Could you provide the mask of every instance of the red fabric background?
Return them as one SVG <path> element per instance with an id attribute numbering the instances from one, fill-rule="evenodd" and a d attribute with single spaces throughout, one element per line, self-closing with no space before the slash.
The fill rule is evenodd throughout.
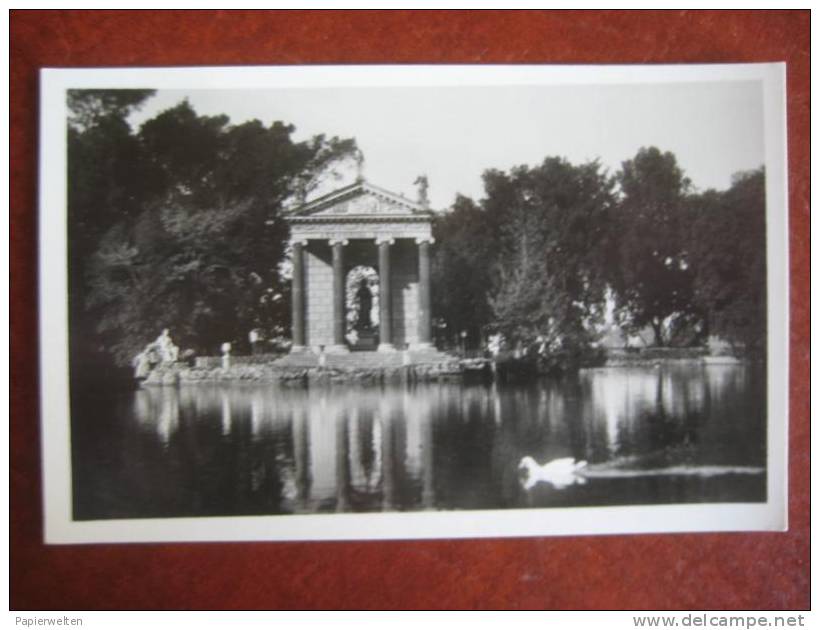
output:
<path id="1" fill-rule="evenodd" d="M 407 608 L 697 608 L 806 609 L 809 602 L 809 12 L 573 12 L 525 11 L 400 12 L 14 11 L 11 15 L 11 349 L 11 606 L 16 609 Z M 336 543 L 176 544 L 106 545 L 50 547 L 43 546 L 39 450 L 36 238 L 37 70 L 46 66 L 88 66 L 349 63 L 643 63 L 784 61 L 788 62 L 788 142 L 791 249 L 790 526 L 789 533 L 628 536 Z"/>

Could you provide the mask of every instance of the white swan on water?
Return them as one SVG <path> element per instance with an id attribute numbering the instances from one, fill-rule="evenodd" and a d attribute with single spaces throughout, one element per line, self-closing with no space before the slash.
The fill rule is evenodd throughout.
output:
<path id="1" fill-rule="evenodd" d="M 531 456 L 526 456 L 521 459 L 518 468 L 524 489 L 530 490 L 540 482 L 545 482 L 560 490 L 575 484 L 584 484 L 590 478 L 608 479 L 621 478 L 679 476 L 695 476 L 706 478 L 729 474 L 740 475 L 762 475 L 765 471 L 764 467 L 752 466 L 691 465 L 674 465 L 662 468 L 623 468 L 624 461 L 618 463 L 612 462 L 589 466 L 586 461 L 577 461 L 571 457 L 554 459 L 540 466 Z"/>
<path id="2" fill-rule="evenodd" d="M 587 466 L 587 461 L 577 461 L 571 457 L 561 458 L 552 460 L 543 465 L 539 465 L 531 456 L 524 456 L 518 467 L 520 472 L 525 473 L 522 482 L 525 489 L 530 489 L 540 482 L 550 483 L 557 489 L 563 489 L 577 483 L 584 484 L 587 480 L 578 473 Z"/>

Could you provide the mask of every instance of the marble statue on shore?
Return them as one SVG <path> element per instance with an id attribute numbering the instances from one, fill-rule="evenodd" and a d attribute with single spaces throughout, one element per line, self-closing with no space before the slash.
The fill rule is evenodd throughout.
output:
<path id="1" fill-rule="evenodd" d="M 493 358 L 497 358 L 500 353 L 503 345 L 503 338 L 500 333 L 496 333 L 489 336 L 487 344 L 487 348 Z"/>
<path id="2" fill-rule="evenodd" d="M 134 377 L 141 380 L 146 379 L 154 364 L 152 364 L 150 354 L 146 349 L 137 354 L 134 358 L 132 362 L 134 369 Z"/>
<path id="3" fill-rule="evenodd" d="M 263 333 L 261 329 L 255 328 L 249 331 L 248 338 L 253 355 L 261 354 L 265 351 L 264 344 L 265 342 Z"/>
<path id="4" fill-rule="evenodd" d="M 150 343 L 139 353 L 134 358 L 132 362 L 135 378 L 142 380 L 146 378 L 152 369 L 158 365 L 164 363 L 175 363 L 179 358 L 179 347 L 174 344 L 170 336 L 168 328 L 165 328 L 156 340 Z"/>
<path id="5" fill-rule="evenodd" d="M 173 342 L 170 336 L 168 328 L 165 328 L 155 342 L 161 358 L 161 361 L 165 363 L 172 363 L 178 361 L 179 349 Z"/>

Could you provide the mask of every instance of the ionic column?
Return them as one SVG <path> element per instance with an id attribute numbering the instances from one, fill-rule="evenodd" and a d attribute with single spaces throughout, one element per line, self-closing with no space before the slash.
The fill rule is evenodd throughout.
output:
<path id="1" fill-rule="evenodd" d="M 342 352 L 347 351 L 345 336 L 345 281 L 343 247 L 349 243 L 346 239 L 330 239 L 332 250 L 333 282 L 333 345 L 326 349 L 331 352 Z"/>
<path id="2" fill-rule="evenodd" d="M 423 349 L 432 348 L 431 290 L 431 267 L 430 252 L 431 246 L 434 241 L 432 237 L 416 238 L 418 249 L 419 272 L 418 299 L 418 348 Z"/>
<path id="3" fill-rule="evenodd" d="M 389 351 L 394 350 L 392 338 L 392 302 L 390 256 L 390 246 L 395 242 L 393 238 L 387 237 L 376 238 L 378 249 L 379 267 L 378 271 L 379 277 L 379 329 L 380 341 L 378 351 Z"/>
<path id="4" fill-rule="evenodd" d="M 304 248 L 307 244 L 306 240 L 292 241 L 293 263 L 292 294 L 292 341 L 291 352 L 297 352 L 304 351 L 305 347 L 305 324 L 304 293 Z"/>

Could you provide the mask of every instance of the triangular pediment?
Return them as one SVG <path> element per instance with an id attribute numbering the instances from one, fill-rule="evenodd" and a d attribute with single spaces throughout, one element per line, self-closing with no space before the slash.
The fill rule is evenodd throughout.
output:
<path id="1" fill-rule="evenodd" d="M 366 182 L 357 182 L 323 196 L 299 207 L 290 215 L 294 218 L 347 218 L 380 217 L 391 218 L 429 215 L 430 211 L 418 203 L 405 197 L 377 187 Z"/>

